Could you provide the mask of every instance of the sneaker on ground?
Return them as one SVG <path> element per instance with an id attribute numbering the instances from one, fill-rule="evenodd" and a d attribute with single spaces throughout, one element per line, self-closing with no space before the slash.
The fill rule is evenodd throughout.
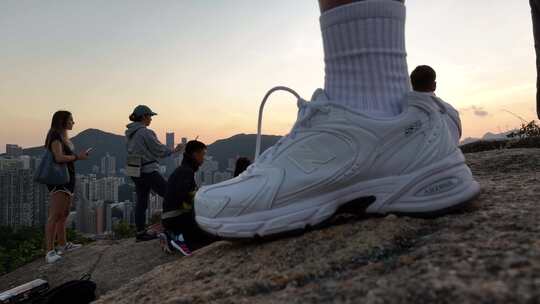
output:
<path id="1" fill-rule="evenodd" d="M 63 258 L 54 250 L 50 250 L 46 255 L 46 262 L 50 264 L 54 263 Z"/>
<path id="2" fill-rule="evenodd" d="M 182 235 L 180 234 L 175 236 L 171 236 L 170 245 L 175 249 L 180 252 L 185 256 L 190 256 L 193 254 L 192 253 L 184 239 Z"/>
<path id="3" fill-rule="evenodd" d="M 60 255 L 64 254 L 64 253 L 76 250 L 82 247 L 82 245 L 80 244 L 76 244 L 71 242 L 67 242 L 64 246 L 56 246 L 56 252 Z"/>
<path id="4" fill-rule="evenodd" d="M 146 231 L 142 231 L 144 232 L 138 232 L 136 235 L 136 242 L 140 242 L 153 240 L 157 238 L 158 237 L 154 234 L 150 234 Z"/>
<path id="5" fill-rule="evenodd" d="M 201 228 L 212 234 L 232 238 L 247 238 L 277 234 L 316 225 L 328 219 L 344 204 L 363 198 L 365 212 L 376 214 L 398 213 L 424 216 L 441 214 L 464 204 L 477 195 L 480 189 L 449 131 L 447 108 L 428 97 L 405 95 L 403 112 L 399 116 L 388 118 L 372 118 L 348 108 L 332 102 L 320 88 L 315 92 L 311 102 L 301 99 L 297 93 L 288 88 L 277 87 L 267 93 L 261 106 L 256 152 L 256 161 L 241 175 L 225 182 L 203 187 L 197 193 L 195 199 L 196 220 Z M 286 90 L 298 98 L 298 118 L 290 133 L 282 138 L 272 147 L 259 156 L 262 110 L 270 94 L 277 90 Z"/>

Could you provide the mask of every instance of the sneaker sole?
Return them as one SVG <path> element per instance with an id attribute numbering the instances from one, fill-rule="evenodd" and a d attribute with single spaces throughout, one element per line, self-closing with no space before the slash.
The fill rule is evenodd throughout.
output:
<path id="1" fill-rule="evenodd" d="M 53 264 L 58 262 L 63 259 L 61 257 L 53 260 L 50 260 L 46 259 L 46 263 L 49 264 Z"/>
<path id="2" fill-rule="evenodd" d="M 330 218 L 342 207 L 353 201 L 364 198 L 375 198 L 366 200 L 360 207 L 367 214 L 396 214 L 429 217 L 446 214 L 468 203 L 480 193 L 480 185 L 474 179 L 461 151 L 457 150 L 453 154 L 438 163 L 405 175 L 383 178 L 360 183 L 328 193 L 321 194 L 316 200 L 308 200 L 269 210 L 236 217 L 222 218 L 209 218 L 196 216 L 197 222 L 204 231 L 225 238 L 243 238 L 266 237 L 290 231 L 304 230 L 309 227 L 317 226 Z"/>

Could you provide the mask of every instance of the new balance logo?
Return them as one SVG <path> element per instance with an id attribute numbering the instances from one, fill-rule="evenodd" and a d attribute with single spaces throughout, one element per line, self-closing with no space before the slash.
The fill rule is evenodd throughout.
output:
<path id="1" fill-rule="evenodd" d="M 436 182 L 420 190 L 416 195 L 419 196 L 429 196 L 438 194 L 446 192 L 451 190 L 458 186 L 460 184 L 460 180 L 457 178 L 451 177 L 453 178 L 447 178 Z"/>
<path id="2" fill-rule="evenodd" d="M 296 150 L 288 155 L 289 160 L 294 163 L 297 167 L 306 173 L 309 174 L 315 171 L 323 165 L 328 163 L 337 157 L 331 153 L 323 146 L 315 141 L 310 141 L 299 146 L 294 149 Z"/>
<path id="3" fill-rule="evenodd" d="M 421 129 L 422 127 L 422 123 L 421 121 L 417 121 L 407 127 L 405 130 L 405 136 L 409 136 L 415 133 Z"/>

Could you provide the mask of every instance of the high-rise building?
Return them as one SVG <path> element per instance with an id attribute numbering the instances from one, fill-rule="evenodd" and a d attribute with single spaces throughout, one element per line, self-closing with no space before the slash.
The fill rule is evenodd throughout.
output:
<path id="1" fill-rule="evenodd" d="M 163 204 L 163 198 L 160 196 L 152 192 L 149 198 L 147 212 L 146 217 L 147 215 L 147 220 L 149 221 L 154 215 L 159 214 L 162 212 Z"/>
<path id="2" fill-rule="evenodd" d="M 120 184 L 120 180 L 116 177 L 104 177 L 96 180 L 96 184 L 97 192 L 96 198 L 99 200 L 118 202 L 118 189 Z"/>
<path id="3" fill-rule="evenodd" d="M 27 226 L 41 226 L 46 223 L 47 215 L 47 206 L 49 199 L 49 194 L 45 185 L 34 182 L 33 177 L 36 165 L 35 159 L 28 156 L 21 156 L 18 158 L 0 158 L 0 225 Z"/>
<path id="4" fill-rule="evenodd" d="M 77 185 L 75 188 L 74 202 L 76 210 L 75 226 L 77 230 L 83 233 L 90 233 L 89 231 L 90 225 L 89 221 L 90 203 L 83 193 L 83 189 Z M 79 180 L 79 176 L 77 179 Z"/>
<path id="5" fill-rule="evenodd" d="M 32 158 L 30 156 L 26 155 L 22 155 L 17 158 L 21 161 L 21 163 L 22 169 L 29 170 L 31 169 Z"/>
<path id="6" fill-rule="evenodd" d="M 203 164 L 199 169 L 195 175 L 196 182 L 200 185 L 209 185 L 214 183 L 214 172 L 218 170 L 219 166 L 218 162 L 214 160 L 211 156 L 208 156 Z"/>
<path id="7" fill-rule="evenodd" d="M 105 234 L 112 231 L 112 204 L 102 200 L 94 201 L 95 219 L 96 226 L 95 228 L 96 234 L 100 235 Z"/>
<path id="8" fill-rule="evenodd" d="M 8 170 L 23 169 L 24 164 L 23 163 L 22 161 L 18 159 L 8 158 L 4 158 L 0 157 L 0 170 Z"/>
<path id="9" fill-rule="evenodd" d="M 112 210 L 113 204 L 111 203 L 106 203 L 104 209 L 105 215 L 104 213 L 105 221 L 105 233 L 106 231 L 108 233 L 112 231 L 112 224 L 113 226 L 112 219 Z"/>
<path id="10" fill-rule="evenodd" d="M 33 192 L 32 221 L 32 225 L 42 227 L 46 225 L 48 214 L 48 207 L 50 195 L 47 186 L 45 185 L 34 182 Z"/>
<path id="11" fill-rule="evenodd" d="M 181 153 L 174 159 L 175 163 L 176 168 L 177 167 L 181 166 L 183 159 L 183 154 Z"/>
<path id="12" fill-rule="evenodd" d="M 135 203 L 134 203 L 130 201 L 123 201 L 125 202 L 121 203 L 122 212 L 122 216 L 124 221 L 129 224 L 134 224 L 134 217 Z"/>
<path id="13" fill-rule="evenodd" d="M 170 149 L 174 149 L 175 143 L 175 133 L 173 132 L 169 133 L 166 133 L 166 146 L 170 148 Z"/>
<path id="14" fill-rule="evenodd" d="M 87 175 L 77 175 L 76 182 L 76 189 L 81 192 L 82 196 L 83 195 L 86 200 L 91 201 L 98 200 L 98 195 L 97 178 L 95 174 L 89 174 Z"/>
<path id="15" fill-rule="evenodd" d="M 6 144 L 6 152 L 7 156 L 15 158 L 21 156 L 23 153 L 23 148 L 15 144 Z"/>
<path id="16" fill-rule="evenodd" d="M 31 169 L 34 171 L 36 171 L 38 168 L 41 162 L 41 157 L 32 157 L 31 164 Z"/>
<path id="17" fill-rule="evenodd" d="M 31 226 L 35 223 L 33 210 L 34 206 L 34 189 L 33 172 L 29 170 L 19 169 L 9 169 L 5 170 L 0 170 L 0 225 L 11 226 Z"/>
<path id="18" fill-rule="evenodd" d="M 235 170 L 237 158 L 229 158 L 228 161 L 228 165 L 226 170 L 232 172 L 236 171 Z"/>
<path id="19" fill-rule="evenodd" d="M 116 174 L 116 159 L 114 156 L 110 156 L 107 152 L 106 156 L 102 157 L 101 160 L 101 174 L 105 175 L 106 176 L 112 176 Z"/>

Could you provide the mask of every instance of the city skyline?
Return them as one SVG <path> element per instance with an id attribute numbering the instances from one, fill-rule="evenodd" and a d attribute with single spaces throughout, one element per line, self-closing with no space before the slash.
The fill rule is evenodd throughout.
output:
<path id="1" fill-rule="evenodd" d="M 72 136 L 85 129 L 96 128 L 122 135 L 130 112 L 138 104 L 147 104 L 158 114 L 151 126 L 164 144 L 166 130 L 191 138 L 198 137 L 208 143 L 240 133 L 255 133 L 258 105 L 266 90 L 276 85 L 290 85 L 308 99 L 315 88 L 323 86 L 323 54 L 318 21 L 319 13 L 316 0 L 290 1 L 262 1 L 193 1 L 123 1 L 109 2 L 59 1 L 54 3 L 5 1 L 0 4 L 0 37 L 5 43 L 0 53 L 0 66 L 4 72 L 0 76 L 0 109 L 6 115 L 0 124 L 0 153 L 4 152 L 5 144 L 14 143 L 26 147 L 42 145 L 53 111 L 60 109 L 72 110 L 76 122 Z M 435 3 L 416 0 L 408 0 L 407 39 L 409 70 L 420 64 L 431 64 L 438 72 L 438 95 L 461 111 L 465 137 L 480 137 L 488 131 L 499 132 L 519 126 L 521 121 L 505 110 L 529 120 L 534 119 L 535 71 L 530 9 L 526 1 L 475 1 L 455 0 Z M 288 132 L 296 116 L 295 101 L 284 95 L 278 95 L 267 105 L 263 133 L 281 135 Z"/>
<path id="2" fill-rule="evenodd" d="M 126 176 L 124 170 L 116 170 L 116 157 L 107 153 L 100 160 L 100 166 L 91 173 L 77 173 L 74 201 L 68 221 L 68 226 L 73 228 L 82 233 L 99 237 L 112 233 L 113 225 L 123 220 L 128 224 L 133 224 L 135 200 L 135 191 L 131 179 Z M 41 161 L 40 157 L 25 155 L 21 148 L 15 145 L 9 147 L 10 154 L 0 157 L 0 225 L 13 227 L 30 226 L 36 227 L 45 225 L 47 217 L 49 198 L 49 193 L 46 186 L 35 181 L 33 176 Z M 220 182 L 233 177 L 235 159 L 228 159 L 225 171 L 219 171 L 219 163 L 208 155 L 206 161 L 194 177 L 201 186 Z M 148 220 L 161 212 L 163 199 L 156 194 L 152 194 L 146 216 Z M 181 163 L 182 155 L 180 154 L 174 164 L 169 164 L 175 167 Z M 162 165 L 159 169 L 163 175 L 166 171 L 166 166 Z M 112 210 L 117 207 L 116 216 Z"/>

